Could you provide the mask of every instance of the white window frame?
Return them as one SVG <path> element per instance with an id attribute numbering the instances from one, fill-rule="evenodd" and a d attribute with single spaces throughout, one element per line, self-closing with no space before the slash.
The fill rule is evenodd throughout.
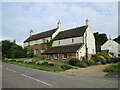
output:
<path id="1" fill-rule="evenodd" d="M 74 38 L 72 38 L 71 42 L 74 43 Z"/>
<path id="2" fill-rule="evenodd" d="M 60 45 L 60 41 L 58 41 L 58 45 Z"/>
<path id="3" fill-rule="evenodd" d="M 63 59 L 67 59 L 68 58 L 67 54 L 64 54 L 63 55 Z M 66 55 L 67 57 L 64 56 Z"/>
<path id="4" fill-rule="evenodd" d="M 58 54 L 54 54 L 54 59 L 58 59 L 59 55 L 58 57 Z M 57 56 L 56 57 L 56 55 L 57 55 Z"/>
<path id="5" fill-rule="evenodd" d="M 42 40 L 42 43 L 46 43 L 46 39 L 44 37 Z"/>
<path id="6" fill-rule="evenodd" d="M 41 53 L 44 53 L 45 51 L 45 49 L 41 49 Z"/>
<path id="7" fill-rule="evenodd" d="M 34 51 L 34 55 L 38 55 L 38 49 L 35 49 Z"/>

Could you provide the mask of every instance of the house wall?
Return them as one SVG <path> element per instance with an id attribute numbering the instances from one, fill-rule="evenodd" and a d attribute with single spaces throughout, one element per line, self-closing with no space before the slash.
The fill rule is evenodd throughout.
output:
<path id="1" fill-rule="evenodd" d="M 63 62 L 64 63 L 68 63 L 69 60 L 76 57 L 76 53 L 67 53 L 67 58 L 65 59 L 63 58 L 64 54 L 57 54 L 58 55 L 58 59 L 55 59 L 54 57 L 54 61 Z M 45 58 L 49 60 L 51 59 L 49 58 Z M 53 56 L 56 55 L 56 54 L 53 54 Z"/>
<path id="2" fill-rule="evenodd" d="M 47 45 L 43 44 L 37 44 L 39 45 L 28 46 L 24 48 L 27 48 L 28 51 L 32 51 L 32 52 L 34 55 L 34 50 L 38 50 L 38 54 L 36 55 L 33 56 L 35 56 L 39 58 L 46 58 L 46 55 L 40 55 L 42 54 L 41 51 L 42 50 L 43 50 L 47 49 Z"/>
<path id="3" fill-rule="evenodd" d="M 108 40 L 108 41 L 104 43 L 101 47 L 101 50 L 110 50 L 108 51 L 114 53 L 114 54 L 117 58 L 119 53 L 120 55 L 120 45 L 114 41 L 112 40 Z"/>
<path id="4" fill-rule="evenodd" d="M 36 44 L 42 44 L 43 43 L 42 39 L 40 39 L 36 40 L 27 42 L 24 43 L 24 47 L 25 47 L 29 46 L 27 45 L 32 46 Z M 47 41 L 48 39 L 50 42 L 51 38 L 52 37 L 48 37 L 44 39 Z"/>
<path id="5" fill-rule="evenodd" d="M 89 25 L 85 33 L 84 34 L 84 44 L 85 42 L 85 37 L 87 33 L 86 42 L 87 42 L 88 54 L 96 54 L 96 49 L 95 42 L 95 38 L 90 27 Z"/>
<path id="6" fill-rule="evenodd" d="M 65 39 L 57 40 L 53 42 L 53 46 L 57 46 L 68 45 L 72 44 L 83 43 L 83 37 L 75 37 L 73 38 L 69 38 Z M 72 42 L 72 39 L 74 39 L 74 42 Z M 60 40 L 60 45 L 59 43 Z"/>

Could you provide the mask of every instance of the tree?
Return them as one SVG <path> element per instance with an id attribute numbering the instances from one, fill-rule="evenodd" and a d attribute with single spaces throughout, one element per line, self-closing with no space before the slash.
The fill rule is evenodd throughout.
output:
<path id="1" fill-rule="evenodd" d="M 2 52 L 4 53 L 2 53 L 5 58 L 22 58 L 27 57 L 27 50 L 18 45 L 11 42 L 7 40 L 3 40 L 5 41 L 2 41 Z"/>
<path id="2" fill-rule="evenodd" d="M 95 41 L 96 45 L 103 45 L 108 39 L 106 34 L 105 33 L 99 34 L 99 32 L 95 32 L 97 33 L 94 33 Z"/>
<path id="3" fill-rule="evenodd" d="M 120 44 L 120 34 L 117 38 L 113 39 L 115 41 Z"/>
<path id="4" fill-rule="evenodd" d="M 52 46 L 53 42 L 53 40 L 48 41 L 48 39 L 46 43 L 48 49 L 49 48 Z"/>

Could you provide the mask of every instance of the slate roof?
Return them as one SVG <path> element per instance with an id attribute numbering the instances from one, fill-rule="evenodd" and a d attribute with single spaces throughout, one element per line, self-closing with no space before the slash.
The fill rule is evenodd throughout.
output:
<path id="1" fill-rule="evenodd" d="M 71 29 L 65 31 L 61 31 L 54 39 L 55 40 L 65 39 L 74 37 L 83 36 L 83 35 L 86 30 L 88 26 L 81 26 L 83 27 L 79 27 Z"/>
<path id="2" fill-rule="evenodd" d="M 40 39 L 42 38 L 51 37 L 53 33 L 58 29 L 56 28 L 54 29 L 40 33 L 33 35 L 25 40 L 24 43 L 27 42 Z"/>
<path id="3" fill-rule="evenodd" d="M 74 53 L 84 44 L 80 43 L 78 44 L 66 45 L 62 46 L 58 46 L 52 47 L 48 49 L 47 48 L 47 52 L 46 50 L 43 54 L 54 54 L 67 53 Z"/>

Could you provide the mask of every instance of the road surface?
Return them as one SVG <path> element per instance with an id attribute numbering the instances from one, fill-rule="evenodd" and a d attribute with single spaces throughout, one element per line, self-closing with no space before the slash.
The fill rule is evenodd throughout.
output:
<path id="1" fill-rule="evenodd" d="M 43 71 L 29 68 L 16 65 L 12 64 L 4 63 L 3 62 L 1 66 L 0 64 L 0 67 L 2 67 L 2 88 L 118 88 L 118 79 L 116 78 L 101 78 L 95 77 L 97 78 L 91 77 L 83 77 L 71 76 L 58 73 Z"/>

